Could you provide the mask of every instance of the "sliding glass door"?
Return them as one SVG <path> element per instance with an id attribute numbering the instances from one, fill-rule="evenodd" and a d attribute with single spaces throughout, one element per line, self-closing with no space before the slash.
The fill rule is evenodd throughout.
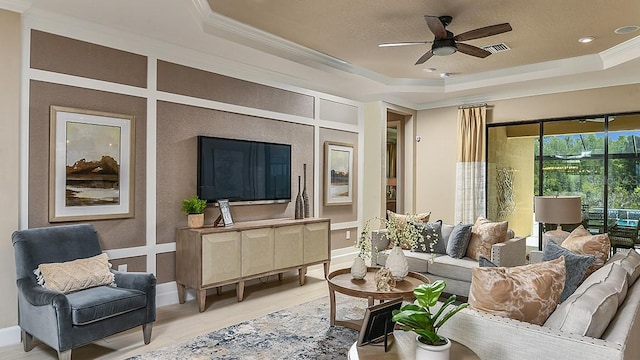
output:
<path id="1" fill-rule="evenodd" d="M 544 120 L 513 124 L 489 125 L 487 133 L 487 201 L 488 217 L 497 220 L 507 220 L 518 236 L 528 236 L 528 246 L 538 245 L 538 225 L 534 220 L 533 198 L 537 195 L 567 195 L 580 196 L 582 201 L 583 219 L 582 224 L 592 233 L 610 232 L 614 227 L 626 226 L 637 227 L 640 220 L 640 114 L 598 116 L 556 120 Z M 581 224 L 562 224 L 564 229 L 569 231 Z"/>

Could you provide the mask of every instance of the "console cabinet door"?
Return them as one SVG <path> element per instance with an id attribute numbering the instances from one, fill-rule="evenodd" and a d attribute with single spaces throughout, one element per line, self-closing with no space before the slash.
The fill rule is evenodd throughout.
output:
<path id="1" fill-rule="evenodd" d="M 205 285 L 212 283 L 238 278 L 241 276 L 241 236 L 240 232 L 235 231 L 212 234 L 202 235 L 202 284 Z"/>
<path id="2" fill-rule="evenodd" d="M 278 269 L 299 266 L 303 264 L 303 225 L 296 225 L 294 226 L 289 226 L 279 227 L 275 229 L 275 268 Z"/>
<path id="3" fill-rule="evenodd" d="M 329 260 L 329 222 L 320 222 L 318 223 L 314 223 L 306 224 L 304 230 L 304 263 L 310 263 Z"/>
<path id="4" fill-rule="evenodd" d="M 260 229 L 242 231 L 242 276 L 248 276 L 270 271 L 274 269 L 274 228 L 264 228 Z"/>

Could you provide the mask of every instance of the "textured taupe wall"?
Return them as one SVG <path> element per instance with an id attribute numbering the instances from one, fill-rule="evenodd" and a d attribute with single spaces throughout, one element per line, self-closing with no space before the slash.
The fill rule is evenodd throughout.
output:
<path id="1" fill-rule="evenodd" d="M 157 67 L 158 75 L 157 85 L 158 90 L 168 92 L 227 103 L 311 118 L 314 116 L 314 98 L 310 96 L 225 76 L 160 60 Z"/>
<path id="2" fill-rule="evenodd" d="M 127 272 L 147 272 L 146 260 L 146 256 L 137 256 L 135 257 L 130 257 L 118 259 L 110 259 L 110 264 L 111 262 L 113 270 L 117 270 L 119 265 L 123 264 L 127 264 Z"/>
<path id="3" fill-rule="evenodd" d="M 102 247 L 106 249 L 113 249 L 145 245 L 146 199 L 146 103 L 145 99 L 124 95 L 35 81 L 30 82 L 29 146 L 29 228 L 53 225 L 48 222 L 49 176 L 49 134 L 50 106 L 55 105 L 131 115 L 135 116 L 135 185 L 134 218 L 93 221 L 86 221 L 95 225 L 100 235 Z"/>
<path id="4" fill-rule="evenodd" d="M 351 247 L 355 246 L 354 245 L 356 240 L 359 235 L 357 228 L 350 228 L 346 229 L 335 230 L 331 231 L 331 250 Z M 350 232 L 350 237 L 348 240 L 346 237 L 346 232 Z"/>
<path id="5" fill-rule="evenodd" d="M 30 64 L 32 68 L 67 74 L 94 79 L 140 87 L 147 87 L 147 58 L 144 56 L 52 34 L 35 30 L 31 31 L 31 51 Z"/>
<path id="6" fill-rule="evenodd" d="M 158 283 L 164 283 L 173 281 L 176 279 L 175 272 L 175 252 L 168 253 L 164 253 L 158 254 L 156 256 L 157 270 L 156 275 Z"/>
<path id="7" fill-rule="evenodd" d="M 0 301 L 0 329 L 9 327 L 17 324 L 17 298 L 16 275 L 14 260 L 14 252 L 10 237 L 13 231 L 17 230 L 19 225 L 19 157 L 20 99 L 21 19 L 20 14 L 0 9 L 0 65 L 0 94 L 0 123 L 2 127 L 0 134 L 0 160 L 2 167 L 0 174 L 0 202 L 3 208 L 3 214 L 0 218 L 0 270 L 0 290 L 1 288 Z"/>
<path id="8" fill-rule="evenodd" d="M 358 167 L 358 134 L 344 131 L 322 128 L 321 127 L 319 136 L 320 140 L 319 151 L 321 151 L 320 162 L 320 168 L 322 172 L 319 183 L 320 189 L 322 206 L 320 208 L 320 217 L 326 217 L 331 219 L 333 223 L 357 221 L 358 185 L 358 179 L 359 175 L 357 171 Z M 342 143 L 353 145 L 354 150 L 353 153 L 354 158 L 353 161 L 353 203 L 346 205 L 338 205 L 324 206 L 325 161 L 324 144 L 328 141 Z"/>
<path id="9" fill-rule="evenodd" d="M 158 102 L 157 113 L 157 243 L 175 242 L 176 227 L 186 226 L 186 216 L 180 209 L 182 199 L 196 194 L 197 176 L 197 136 L 201 135 L 289 144 L 292 146 L 292 197 L 294 201 L 297 193 L 297 177 L 302 175 L 304 162 L 308 164 L 308 178 L 307 191 L 313 195 L 313 185 L 309 177 L 313 167 L 314 139 L 312 126 L 297 124 L 165 102 Z M 286 217 L 294 217 L 294 202 L 283 204 L 232 206 L 231 211 L 234 221 Z M 208 207 L 205 213 L 205 224 L 212 224 L 219 213 L 218 208 Z M 309 206 L 313 210 L 313 201 Z"/>

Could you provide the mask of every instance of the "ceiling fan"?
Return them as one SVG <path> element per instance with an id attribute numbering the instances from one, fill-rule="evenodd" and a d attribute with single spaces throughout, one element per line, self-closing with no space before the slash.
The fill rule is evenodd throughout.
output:
<path id="1" fill-rule="evenodd" d="M 483 27 L 454 36 L 446 27 L 452 22 L 452 16 L 437 16 L 425 15 L 424 17 L 428 27 L 435 36 L 434 41 L 406 42 L 384 43 L 377 45 L 380 47 L 388 47 L 414 45 L 419 45 L 432 43 L 432 49 L 427 52 L 418 59 L 415 65 L 421 64 L 425 62 L 434 55 L 443 56 L 450 55 L 458 51 L 465 54 L 481 58 L 485 58 L 491 54 L 490 52 L 481 48 L 471 45 L 458 42 L 461 41 L 467 41 L 492 36 L 513 30 L 509 23 L 504 23 Z"/>

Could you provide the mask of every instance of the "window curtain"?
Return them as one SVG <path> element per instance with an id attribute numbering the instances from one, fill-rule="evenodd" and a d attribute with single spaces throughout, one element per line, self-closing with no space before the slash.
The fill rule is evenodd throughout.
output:
<path id="1" fill-rule="evenodd" d="M 458 109 L 457 130 L 457 150 L 456 177 L 455 223 L 473 224 L 478 216 L 486 216 L 486 193 L 485 189 L 486 177 L 485 145 L 486 133 L 486 106 L 478 107 L 464 108 Z"/>

